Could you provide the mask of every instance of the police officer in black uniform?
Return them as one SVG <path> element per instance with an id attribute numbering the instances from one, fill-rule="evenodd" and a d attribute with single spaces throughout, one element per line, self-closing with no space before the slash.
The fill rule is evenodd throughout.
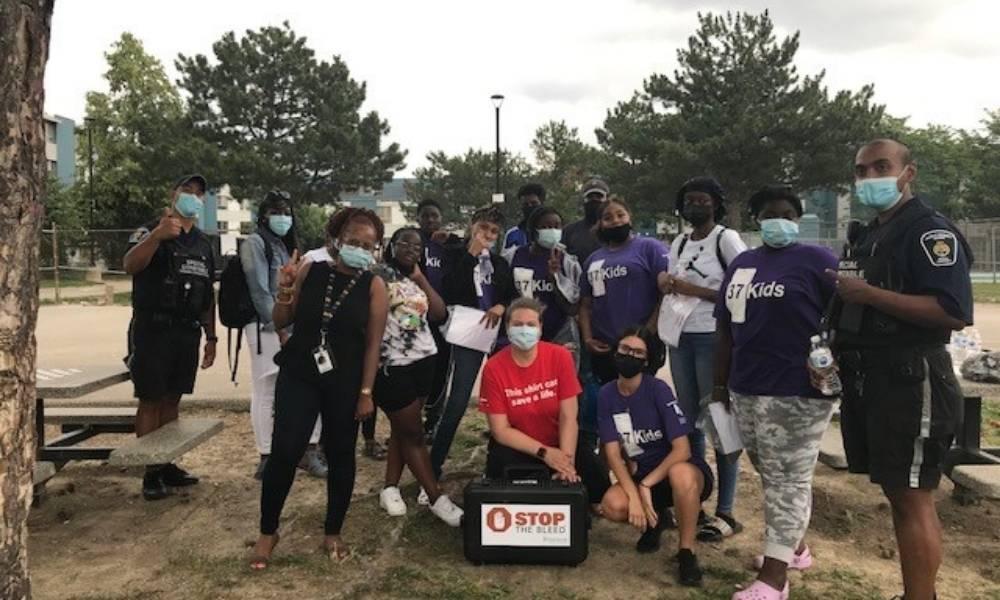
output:
<path id="1" fill-rule="evenodd" d="M 917 169 L 906 146 L 894 140 L 878 139 L 859 149 L 855 163 L 856 192 L 862 203 L 879 211 L 877 219 L 853 232 L 836 276 L 839 304 L 833 312 L 835 347 L 843 385 L 841 427 L 850 471 L 869 474 L 871 482 L 879 485 L 890 502 L 900 557 L 906 600 L 931 600 L 941 557 L 941 529 L 932 495 L 942 476 L 942 461 L 962 420 L 962 393 L 945 346 L 952 332 L 973 323 L 973 308 L 970 272 L 972 258 L 967 243 L 952 223 L 910 191 Z"/>
<path id="2" fill-rule="evenodd" d="M 205 332 L 206 340 L 201 367 L 206 369 L 213 364 L 216 352 L 215 307 L 213 284 L 215 269 L 214 253 L 210 240 L 195 224 L 207 186 L 205 178 L 200 175 L 189 175 L 180 179 L 172 188 L 170 208 L 165 209 L 160 219 L 140 227 L 131 237 L 129 250 L 124 258 L 124 270 L 133 277 L 133 315 L 129 330 L 129 366 L 139 404 L 136 419 L 136 432 L 139 437 L 177 419 L 180 396 L 193 391 L 198 363 L 201 331 Z M 170 495 L 169 488 L 195 485 L 198 479 L 172 463 L 147 466 L 143 482 L 143 495 L 146 500 L 158 500 Z"/>

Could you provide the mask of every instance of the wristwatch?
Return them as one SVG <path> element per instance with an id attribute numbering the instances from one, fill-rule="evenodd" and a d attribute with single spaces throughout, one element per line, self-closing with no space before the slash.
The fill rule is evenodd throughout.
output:
<path id="1" fill-rule="evenodd" d="M 364 396 L 371 396 L 372 394 L 372 388 L 368 387 L 364 387 L 360 389 L 360 394 Z"/>
<path id="2" fill-rule="evenodd" d="M 547 452 L 547 448 L 544 446 L 540 446 L 536 453 L 535 453 L 537 457 L 543 460 L 545 459 Z"/>

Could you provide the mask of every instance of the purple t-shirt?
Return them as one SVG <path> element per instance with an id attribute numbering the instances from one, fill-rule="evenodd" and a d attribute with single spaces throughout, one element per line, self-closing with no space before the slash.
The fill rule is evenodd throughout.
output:
<path id="1" fill-rule="evenodd" d="M 642 325 L 649 319 L 660 298 L 657 283 L 658 274 L 668 269 L 668 248 L 658 240 L 652 238 L 636 237 L 624 246 L 613 250 L 606 247 L 599 248 L 586 260 L 580 280 L 581 297 L 592 297 L 591 312 L 591 327 L 594 338 L 612 345 L 625 329 L 631 326 Z"/>
<path id="2" fill-rule="evenodd" d="M 618 441 L 629 458 L 637 464 L 636 479 L 643 477 L 658 466 L 672 450 L 672 440 L 692 433 L 693 427 L 684 414 L 668 384 L 648 374 L 643 374 L 639 388 L 630 396 L 624 397 L 619 390 L 616 381 L 609 382 L 600 389 L 598 399 L 598 430 L 602 444 Z M 689 462 L 701 467 L 702 460 L 692 455 Z"/>
<path id="3" fill-rule="evenodd" d="M 551 254 L 547 251 L 541 254 L 533 254 L 528 246 L 521 246 L 516 250 L 511 263 L 515 286 L 520 295 L 528 295 L 533 297 L 545 305 L 545 309 L 542 315 L 542 340 L 551 341 L 559 332 L 566 322 L 567 316 L 557 300 L 557 291 L 555 283 L 549 276 L 548 261 Z M 529 293 L 525 294 L 525 288 L 529 288 Z"/>
<path id="4" fill-rule="evenodd" d="M 837 258 L 828 249 L 804 244 L 794 244 L 781 250 L 763 246 L 740 254 L 728 268 L 714 313 L 721 325 L 729 325 L 733 341 L 729 386 L 735 392 L 749 395 L 823 397 L 821 393 L 810 385 L 807 367 L 810 338 L 819 331 L 821 317 L 835 291 L 833 280 L 824 270 L 837 268 Z"/>
<path id="5" fill-rule="evenodd" d="M 437 242 L 433 241 L 430 237 L 421 233 L 424 249 L 424 258 L 423 265 L 424 273 L 428 280 L 431 286 L 439 295 L 443 294 L 442 284 L 444 272 L 444 261 L 445 251 L 443 246 Z"/>

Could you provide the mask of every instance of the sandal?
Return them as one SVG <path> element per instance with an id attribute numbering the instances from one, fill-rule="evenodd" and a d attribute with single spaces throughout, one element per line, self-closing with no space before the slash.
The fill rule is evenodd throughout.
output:
<path id="1" fill-rule="evenodd" d="M 341 540 L 337 540 L 330 543 L 324 541 L 321 546 L 322 551 L 326 554 L 329 559 L 336 562 L 342 562 L 353 555 L 349 546 Z"/>
<path id="2" fill-rule="evenodd" d="M 716 516 L 701 526 L 696 536 L 697 540 L 703 542 L 716 542 L 739 533 L 743 531 L 743 526 L 734 519 L 730 521 L 722 517 Z"/>
<path id="3" fill-rule="evenodd" d="M 789 596 L 789 586 L 787 580 L 783 590 L 778 590 L 759 580 L 755 580 L 752 585 L 743 590 L 737 592 L 732 596 L 731 600 L 788 600 Z"/>
<path id="4" fill-rule="evenodd" d="M 374 460 L 385 460 L 387 456 L 387 451 L 379 442 L 374 439 L 369 440 L 365 440 L 363 455 Z"/>
<path id="5" fill-rule="evenodd" d="M 252 555 L 249 561 L 249 567 L 251 571 L 262 571 L 268 568 L 271 557 L 280 540 L 280 534 L 276 533 L 275 532 L 270 552 L 267 556 L 259 554 Z"/>

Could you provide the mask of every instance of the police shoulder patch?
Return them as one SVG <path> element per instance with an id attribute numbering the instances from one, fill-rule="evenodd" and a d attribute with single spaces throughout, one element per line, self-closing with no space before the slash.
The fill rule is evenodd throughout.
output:
<path id="1" fill-rule="evenodd" d="M 958 242 L 954 233 L 946 229 L 934 229 L 923 233 L 920 238 L 920 244 L 931 265 L 937 267 L 947 267 L 952 266 L 957 263 Z"/>
<path id="2" fill-rule="evenodd" d="M 140 242 L 150 235 L 150 230 L 146 227 L 140 227 L 131 234 L 128 241 L 131 244 L 139 243 Z"/>

